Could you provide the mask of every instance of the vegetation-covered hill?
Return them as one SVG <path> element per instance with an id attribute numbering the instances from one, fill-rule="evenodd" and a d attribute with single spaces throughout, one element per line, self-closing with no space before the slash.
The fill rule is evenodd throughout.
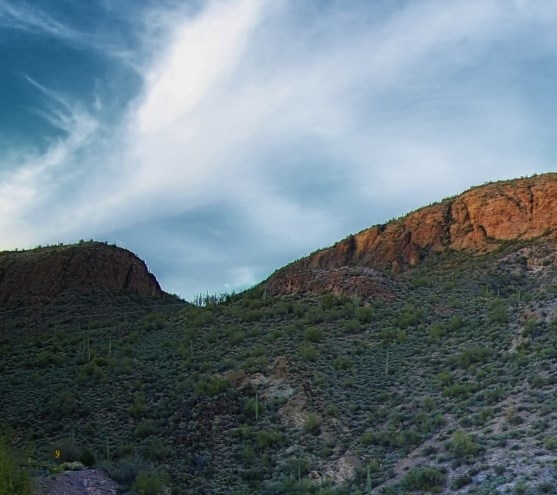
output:
<path id="1" fill-rule="evenodd" d="M 82 459 L 86 463 L 104 467 L 119 481 L 140 487 L 169 485 L 174 493 L 270 493 L 425 493 L 553 493 L 556 480 L 556 393 L 557 323 L 555 316 L 557 277 L 553 241 L 540 239 L 526 242 L 509 242 L 494 252 L 474 257 L 453 251 L 431 256 L 416 268 L 394 278 L 392 300 L 337 297 L 330 295 L 267 297 L 263 285 L 222 304 L 187 308 L 177 315 L 152 315 L 139 322 L 67 331 L 62 324 L 56 334 L 37 341 L 16 341 L 0 347 L 1 418 L 11 429 L 11 442 L 27 454 L 33 467 L 56 465 L 53 453 L 60 448 L 62 460 Z"/>
<path id="2" fill-rule="evenodd" d="M 554 211 L 541 211 L 552 202 L 532 190 L 554 187 L 554 175 L 517 181 L 516 198 L 510 183 L 486 186 L 491 191 L 504 191 L 504 199 L 475 188 L 473 194 L 499 204 L 515 204 L 522 235 L 484 237 L 482 246 L 457 247 L 454 234 L 448 244 L 426 246 L 420 229 L 408 229 L 417 213 L 384 228 L 384 232 L 410 231 L 402 237 L 424 250 L 417 263 L 385 266 L 362 263 L 363 258 L 342 261 L 322 251 L 286 268 L 252 290 L 198 307 L 187 304 L 173 312 L 152 312 L 133 321 L 115 312 L 112 318 L 60 318 L 38 337 L 28 330 L 0 344 L 0 446 L 9 445 L 24 454 L 26 468 L 34 475 L 62 468 L 60 463 L 75 461 L 106 470 L 115 480 L 139 494 L 293 494 L 420 493 L 521 494 L 554 493 L 557 482 L 557 266 Z M 470 224 L 480 232 L 499 227 L 474 221 Z M 530 211 L 518 196 L 531 190 Z M 484 212 L 489 210 L 491 219 L 498 218 L 488 203 L 481 203 Z M 24 330 L 34 323 L 17 321 Z M 417 226 L 437 225 L 425 220 Z"/>
<path id="3" fill-rule="evenodd" d="M 127 314 L 131 319 L 136 315 L 143 315 L 161 307 L 169 309 L 170 305 L 186 305 L 184 301 L 163 291 L 154 275 L 150 273 L 145 263 L 130 251 L 106 243 L 81 241 L 77 244 L 40 247 L 34 249 L 0 252 L 0 341 L 28 336 L 39 337 L 43 334 L 52 334 L 59 325 L 87 326 L 91 320 L 119 321 Z"/>

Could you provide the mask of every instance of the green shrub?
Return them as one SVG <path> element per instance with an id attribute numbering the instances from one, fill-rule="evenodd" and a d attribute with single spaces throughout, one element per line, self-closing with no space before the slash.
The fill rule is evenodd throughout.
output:
<path id="1" fill-rule="evenodd" d="M 128 410 L 129 415 L 136 418 L 143 416 L 146 410 L 145 401 L 144 396 L 140 393 L 136 393 L 132 404 Z"/>
<path id="2" fill-rule="evenodd" d="M 337 299 L 333 293 L 327 293 L 322 296 L 320 300 L 320 305 L 322 309 L 328 309 L 334 307 L 337 303 Z"/>
<path id="3" fill-rule="evenodd" d="M 201 378 L 195 385 L 194 390 L 196 394 L 206 396 L 214 396 L 226 391 L 229 387 L 230 383 L 226 380 L 214 375 L 215 376 Z"/>
<path id="4" fill-rule="evenodd" d="M 163 442 L 160 438 L 153 438 L 150 443 L 147 450 L 147 454 L 150 458 L 159 460 L 164 458 L 168 456 L 170 450 Z"/>
<path id="5" fill-rule="evenodd" d="M 456 490 L 460 489 L 469 484 L 473 481 L 469 474 L 464 474 L 456 477 L 451 485 L 451 489 Z"/>
<path id="6" fill-rule="evenodd" d="M 511 408 L 510 408 L 506 415 L 506 419 L 509 424 L 515 426 L 519 425 L 519 424 L 523 423 L 523 419 L 519 414 L 517 410 L 513 407 Z"/>
<path id="7" fill-rule="evenodd" d="M 325 409 L 325 413 L 329 416 L 333 417 L 337 417 L 339 413 L 338 408 L 335 404 L 328 404 Z"/>
<path id="8" fill-rule="evenodd" d="M 320 329 L 316 327 L 310 327 L 305 331 L 304 336 L 304 340 L 308 342 L 316 343 L 321 341 L 322 339 L 322 333 Z"/>
<path id="9" fill-rule="evenodd" d="M 353 367 L 353 362 L 347 357 L 343 356 L 339 356 L 333 361 L 333 365 L 336 370 L 347 370 Z"/>
<path id="10" fill-rule="evenodd" d="M 154 431 L 153 427 L 150 421 L 144 420 L 140 422 L 139 422 L 135 429 L 134 430 L 134 435 L 140 438 L 145 438 L 153 433 Z"/>
<path id="11" fill-rule="evenodd" d="M 87 467 L 91 467 L 95 465 L 96 459 L 94 453 L 89 449 L 87 448 L 83 448 L 85 449 L 82 449 L 79 456 L 79 460 L 83 465 Z"/>
<path id="12" fill-rule="evenodd" d="M 444 370 L 438 374 L 437 378 L 441 385 L 445 387 L 452 385 L 454 379 L 452 373 L 448 370 Z"/>
<path id="13" fill-rule="evenodd" d="M 0 436 L 0 494 L 13 495 L 29 495 L 31 492 L 29 477 L 25 471 L 20 468 L 20 460 L 19 455 L 10 448 L 8 441 L 4 438 Z"/>
<path id="14" fill-rule="evenodd" d="M 444 331 L 444 327 L 441 323 L 436 323 L 430 327 L 429 332 L 429 340 L 432 341 L 436 341 L 440 339 L 443 335 Z"/>
<path id="15" fill-rule="evenodd" d="M 372 308 L 368 306 L 369 307 L 361 307 L 356 309 L 356 317 L 361 324 L 367 324 L 371 322 L 372 320 L 373 313 Z"/>
<path id="16" fill-rule="evenodd" d="M 342 327 L 342 331 L 345 333 L 354 333 L 358 332 L 361 328 L 361 325 L 359 321 L 360 320 L 352 319 L 345 322 Z M 351 304 L 350 307 L 352 307 Z"/>
<path id="17" fill-rule="evenodd" d="M 555 437 L 551 436 L 546 436 L 544 439 L 544 447 L 549 450 L 557 450 L 557 440 Z"/>
<path id="18" fill-rule="evenodd" d="M 34 365 L 39 368 L 43 368 L 60 363 L 59 359 L 51 352 L 46 350 L 40 352 L 35 360 Z"/>
<path id="19" fill-rule="evenodd" d="M 496 301 L 492 303 L 490 309 L 489 314 L 489 318 L 491 322 L 505 324 L 508 320 L 508 314 L 507 307 L 504 301 L 500 300 L 496 300 Z"/>
<path id="20" fill-rule="evenodd" d="M 300 347 L 300 348 L 299 352 L 300 356 L 303 361 L 315 361 L 317 357 L 318 353 L 314 346 L 313 346 L 309 344 L 305 344 Z"/>
<path id="21" fill-rule="evenodd" d="M 281 444 L 284 438 L 284 436 L 281 432 L 269 430 L 261 430 L 256 433 L 256 447 L 261 450 L 276 446 Z"/>
<path id="22" fill-rule="evenodd" d="M 473 364 L 479 363 L 483 361 L 492 356 L 493 352 L 492 350 L 486 347 L 475 347 L 464 350 L 456 359 L 457 363 L 460 367 L 465 369 L 469 367 Z"/>
<path id="23" fill-rule="evenodd" d="M 536 374 L 534 375 L 530 375 L 528 378 L 528 382 L 531 388 L 535 388 L 534 389 L 542 387 L 548 384 L 548 380 L 544 377 L 540 375 Z"/>
<path id="24" fill-rule="evenodd" d="M 372 444 L 374 439 L 374 437 L 373 432 L 369 431 L 365 431 L 367 432 L 364 432 L 361 438 L 361 444 L 366 447 Z"/>
<path id="25" fill-rule="evenodd" d="M 472 436 L 463 431 L 456 431 L 453 436 L 449 444 L 449 448 L 453 453 L 456 457 L 463 458 L 470 458 L 483 449 L 473 440 Z"/>
<path id="26" fill-rule="evenodd" d="M 309 308 L 307 312 L 306 317 L 307 322 L 312 323 L 314 324 L 323 322 L 325 319 L 325 315 L 322 309 L 320 308 L 313 308 Z"/>
<path id="27" fill-rule="evenodd" d="M 304 427 L 305 430 L 315 436 L 319 435 L 321 430 L 321 421 L 319 417 L 315 414 L 311 413 L 308 416 L 305 422 Z"/>
<path id="28" fill-rule="evenodd" d="M 136 476 L 133 486 L 133 492 L 139 495 L 160 495 L 165 487 L 166 483 L 166 476 L 160 472 L 154 471 L 149 472 L 141 471 Z"/>
<path id="29" fill-rule="evenodd" d="M 135 446 L 131 443 L 126 443 L 128 444 L 121 445 L 117 448 L 115 453 L 115 457 L 120 458 L 126 457 L 131 455 L 133 453 Z"/>
<path id="30" fill-rule="evenodd" d="M 409 472 L 402 480 L 401 485 L 405 490 L 412 491 L 418 491 L 438 493 L 441 491 L 445 481 L 445 474 L 438 469 L 433 467 L 426 467 L 422 468 L 416 468 Z"/>
<path id="31" fill-rule="evenodd" d="M 475 392 L 477 388 L 475 384 L 467 383 L 459 383 L 446 387 L 443 391 L 443 395 L 450 398 L 464 398 L 468 397 L 471 393 Z"/>
<path id="32" fill-rule="evenodd" d="M 244 314 L 244 321 L 249 322 L 255 322 L 261 320 L 263 317 L 263 312 L 260 310 L 254 309 L 249 311 Z"/>

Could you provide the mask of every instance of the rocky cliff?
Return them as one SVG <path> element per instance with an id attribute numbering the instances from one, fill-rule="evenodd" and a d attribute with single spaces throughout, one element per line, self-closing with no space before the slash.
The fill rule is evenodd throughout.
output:
<path id="1" fill-rule="evenodd" d="M 46 247 L 23 251 L 6 251 L 0 253 L 0 305 L 21 304 L 34 304 L 39 301 L 53 300 L 63 294 L 85 294 L 95 292 L 113 293 L 124 291 L 147 297 L 161 297 L 163 293 L 155 277 L 149 272 L 145 263 L 130 251 L 98 242 L 84 242 L 76 245 Z"/>
<path id="2" fill-rule="evenodd" d="M 267 290 L 271 293 L 287 293 L 303 291 L 331 290 L 335 292 L 346 293 L 347 279 L 340 285 L 333 274 L 343 267 L 366 268 L 370 284 L 377 288 L 377 279 L 385 286 L 385 270 L 395 274 L 418 263 L 432 252 L 439 252 L 447 249 L 460 250 L 469 250 L 476 253 L 484 253 L 494 249 L 504 241 L 533 239 L 542 236 L 554 237 L 557 230 L 557 174 L 551 173 L 533 177 L 493 183 L 473 188 L 455 197 L 413 212 L 401 219 L 386 224 L 372 227 L 349 237 L 329 248 L 318 251 L 275 272 L 266 282 Z M 365 290 L 365 285 L 360 280 L 359 285 Z M 360 271 L 360 277 L 366 275 Z"/>

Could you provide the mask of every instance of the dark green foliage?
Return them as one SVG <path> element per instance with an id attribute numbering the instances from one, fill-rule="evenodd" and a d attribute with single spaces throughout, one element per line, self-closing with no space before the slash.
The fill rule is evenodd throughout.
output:
<path id="1" fill-rule="evenodd" d="M 154 437 L 149 443 L 147 450 L 147 456 L 152 459 L 159 460 L 164 458 L 168 456 L 170 450 L 159 437 Z"/>
<path id="2" fill-rule="evenodd" d="M 0 494 L 13 495 L 29 495 L 31 492 L 30 479 L 26 471 L 20 467 L 21 463 L 21 455 L 10 446 L 6 437 L 0 435 Z"/>
<path id="3" fill-rule="evenodd" d="M 305 344 L 300 347 L 299 354 L 302 360 L 307 361 L 315 361 L 318 355 L 318 351 L 315 348 L 315 347 L 309 344 Z"/>
<path id="4" fill-rule="evenodd" d="M 336 370 L 347 370 L 353 367 L 353 362 L 348 357 L 344 356 L 339 356 L 333 361 L 333 365 Z"/>
<path id="5" fill-rule="evenodd" d="M 402 488 L 408 491 L 420 491 L 428 493 L 440 493 L 445 481 L 445 474 L 438 469 L 433 467 L 426 467 L 422 468 L 416 468 L 409 472 L 403 479 L 401 483 Z"/>
<path id="6" fill-rule="evenodd" d="M 356 309 L 356 317 L 361 324 L 367 324 L 371 322 L 373 316 L 373 312 L 371 307 L 361 307 Z"/>
<path id="7" fill-rule="evenodd" d="M 310 327 L 305 331 L 304 336 L 304 340 L 308 342 L 316 343 L 321 341 L 322 339 L 322 333 L 320 329 L 316 327 Z"/>
<path id="8" fill-rule="evenodd" d="M 554 297 L 543 287 L 548 281 L 557 286 L 557 271 L 550 263 L 541 276 L 526 275 L 518 286 L 510 274 L 526 269 L 518 262 L 501 278 L 493 260 L 512 259 L 513 247 L 509 245 L 500 252 L 470 258 L 467 253 L 431 253 L 418 266 L 395 275 L 385 274 L 396 295 L 392 298 L 356 296 L 350 299 L 325 294 L 273 297 L 261 289 L 201 307 L 183 309 L 157 323 L 158 315 L 108 326 L 100 319 L 78 327 L 76 320 L 56 326 L 44 340 L 26 340 L 0 345 L 0 415 L 33 445 L 30 462 L 54 465 L 53 450 L 61 438 L 74 439 L 73 446 L 63 446 L 63 456 L 83 461 L 84 448 L 129 491 L 139 472 L 168 471 L 167 485 L 175 494 L 237 494 L 326 493 L 341 495 L 367 492 L 367 465 L 371 465 L 371 488 L 387 494 L 461 491 L 487 495 L 532 473 L 551 472 L 546 458 L 556 451 L 554 364 L 557 354 L 557 320 L 553 318 Z M 314 484 L 307 477 L 312 470 L 321 474 L 347 454 L 361 462 L 345 485 Z M 528 490 L 542 491 L 545 473 L 528 481 Z M 416 464 L 401 473 L 396 467 L 412 452 Z M 504 473 L 489 463 L 491 458 L 509 459 Z M 136 488 L 151 482 L 142 475 Z M 107 437 L 111 463 L 107 463 Z M 482 479 L 481 485 L 468 481 Z"/>
<path id="9" fill-rule="evenodd" d="M 472 483 L 472 479 L 469 474 L 465 474 L 457 476 L 451 484 L 451 489 L 456 490 L 460 489 L 469 484 Z"/>
<path id="10" fill-rule="evenodd" d="M 312 413 L 311 412 L 306 419 L 304 426 L 305 430 L 313 435 L 319 435 L 321 430 L 321 422 L 320 418 L 316 415 Z"/>
<path id="11" fill-rule="evenodd" d="M 275 448 L 284 442 L 284 436 L 281 432 L 275 431 L 271 431 L 261 430 L 256 433 L 255 443 L 258 450 L 264 450 L 270 448 Z"/>
<path id="12" fill-rule="evenodd" d="M 91 467 L 95 465 L 96 461 L 96 458 L 93 452 L 88 448 L 83 448 L 85 449 L 82 449 L 79 455 L 79 459 L 78 459 L 83 465 L 87 467 Z"/>
<path id="13" fill-rule="evenodd" d="M 476 347 L 467 349 L 460 353 L 460 355 L 456 358 L 456 362 L 459 366 L 463 368 L 467 368 L 472 365 L 486 360 L 491 357 L 493 351 L 486 347 Z"/>
<path id="14" fill-rule="evenodd" d="M 451 440 L 449 444 L 449 448 L 453 454 L 457 457 L 462 458 L 470 458 L 474 456 L 483 449 L 476 443 L 472 436 L 463 431 L 456 431 L 453 435 Z"/>
<path id="15" fill-rule="evenodd" d="M 158 495 L 162 493 L 162 491 L 166 484 L 166 476 L 160 472 L 154 471 L 146 472 L 141 470 L 136 477 L 133 486 L 133 493 L 140 495 Z"/>
<path id="16" fill-rule="evenodd" d="M 154 432 L 154 429 L 151 422 L 146 420 L 142 420 L 144 421 L 140 421 L 134 430 L 134 435 L 139 438 L 144 438 L 150 435 Z"/>
<path id="17" fill-rule="evenodd" d="M 443 390 L 443 395 L 450 398 L 462 398 L 460 399 L 466 398 L 470 395 L 477 390 L 477 385 L 472 383 L 456 383 L 458 384 L 451 385 L 447 387 Z"/>
<path id="18" fill-rule="evenodd" d="M 226 391 L 229 388 L 230 384 L 228 381 L 217 376 L 205 376 L 198 381 L 195 385 L 194 389 L 196 394 L 207 396 L 214 396 Z"/>

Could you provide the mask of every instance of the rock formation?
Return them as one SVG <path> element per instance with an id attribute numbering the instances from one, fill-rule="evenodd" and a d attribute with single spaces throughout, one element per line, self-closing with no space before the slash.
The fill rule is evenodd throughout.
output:
<path id="1" fill-rule="evenodd" d="M 347 238 L 331 247 L 318 251 L 275 272 L 265 283 L 269 293 L 288 293 L 304 291 L 330 290 L 341 293 L 348 292 L 334 280 L 333 273 L 341 269 L 356 268 L 360 276 L 373 286 L 389 285 L 385 278 L 385 271 L 395 273 L 417 264 L 432 252 L 439 252 L 447 249 L 472 251 L 478 253 L 485 253 L 495 248 L 505 241 L 533 239 L 542 236 L 554 236 L 557 229 L 557 173 L 550 173 L 533 177 L 493 183 L 473 188 L 457 196 L 418 210 L 388 224 L 375 226 Z M 363 292 L 370 293 L 371 289 L 360 279 Z M 362 268 L 367 268 L 367 275 L 363 272 Z"/>

